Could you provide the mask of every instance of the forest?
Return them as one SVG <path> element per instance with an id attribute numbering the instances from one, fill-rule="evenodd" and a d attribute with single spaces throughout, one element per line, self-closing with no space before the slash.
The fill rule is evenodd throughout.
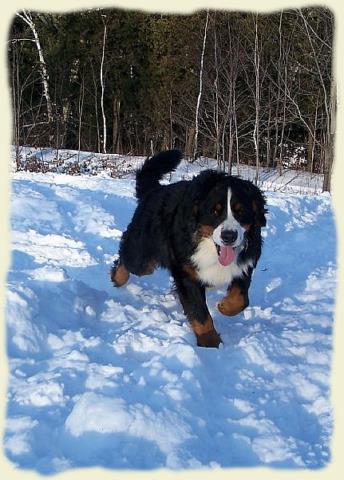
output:
<path id="1" fill-rule="evenodd" d="M 17 12 L 9 29 L 8 48 L 8 78 L 12 102 L 13 140 L 19 158 L 21 146 L 45 147 L 126 155 L 148 155 L 165 148 L 181 148 L 191 162 L 201 156 L 216 158 L 219 168 L 230 172 L 234 164 L 252 165 L 257 168 L 299 169 L 324 175 L 323 190 L 329 190 L 334 151 L 336 88 L 333 65 L 335 18 L 328 8 L 291 9 L 265 14 L 255 12 L 199 11 L 189 15 L 152 14 L 139 11 L 98 9 L 59 14 L 24 10 Z"/>

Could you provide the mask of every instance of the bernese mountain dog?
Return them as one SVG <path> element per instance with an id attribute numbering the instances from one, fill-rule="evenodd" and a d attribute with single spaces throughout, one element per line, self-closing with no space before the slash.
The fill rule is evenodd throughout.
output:
<path id="1" fill-rule="evenodd" d="M 224 315 L 233 316 L 245 309 L 249 304 L 248 292 L 253 271 L 261 254 L 262 243 L 261 227 L 266 225 L 266 203 L 262 192 L 249 181 L 214 170 L 205 170 L 191 180 L 184 180 L 165 185 L 158 183 L 164 175 L 175 170 L 182 159 L 182 153 L 177 150 L 167 150 L 147 159 L 136 175 L 136 195 L 138 203 L 131 222 L 121 238 L 118 257 L 111 270 L 111 280 L 116 287 L 120 287 L 128 281 L 130 273 L 140 276 L 151 274 L 158 266 L 169 270 L 174 280 L 176 290 L 187 318 L 196 336 L 198 346 L 209 347 L 218 347 L 221 339 L 215 328 L 206 303 L 206 287 L 227 286 L 227 293 L 217 306 L 219 311 Z"/>

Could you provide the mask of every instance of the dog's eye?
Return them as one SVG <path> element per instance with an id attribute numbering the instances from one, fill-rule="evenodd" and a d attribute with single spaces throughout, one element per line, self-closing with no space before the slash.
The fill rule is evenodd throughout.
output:
<path id="1" fill-rule="evenodd" d="M 252 222 L 250 211 L 240 204 L 234 209 L 232 209 L 234 216 L 238 222 L 242 225 L 247 224 L 251 224 Z"/>
<path id="2" fill-rule="evenodd" d="M 213 211 L 214 215 L 216 216 L 220 216 L 221 212 L 222 214 L 223 209 L 223 205 L 219 203 L 218 203 L 214 206 Z"/>
<path id="3" fill-rule="evenodd" d="M 233 212 L 237 217 L 241 217 L 245 214 L 243 206 L 241 204 L 237 203 L 232 208 Z"/>

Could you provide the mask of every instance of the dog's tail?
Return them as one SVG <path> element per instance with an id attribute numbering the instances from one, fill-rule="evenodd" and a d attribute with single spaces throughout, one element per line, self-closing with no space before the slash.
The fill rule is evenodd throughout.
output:
<path id="1" fill-rule="evenodd" d="M 136 174 L 136 195 L 137 199 L 140 199 L 150 191 L 158 187 L 160 181 L 164 175 L 175 170 L 179 164 L 183 157 L 182 153 L 178 150 L 166 150 L 146 160 L 142 167 Z"/>

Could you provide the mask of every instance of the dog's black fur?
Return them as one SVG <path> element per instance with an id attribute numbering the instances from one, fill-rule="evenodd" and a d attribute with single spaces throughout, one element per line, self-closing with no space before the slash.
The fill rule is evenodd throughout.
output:
<path id="1" fill-rule="evenodd" d="M 131 222 L 122 237 L 119 250 L 119 257 L 112 268 L 111 277 L 115 286 L 120 286 L 128 280 L 130 272 L 139 276 L 152 273 L 156 267 L 167 268 L 173 277 L 178 294 L 185 312 L 196 335 L 198 346 L 217 346 L 221 340 L 215 329 L 206 304 L 205 289 L 209 285 L 199 278 L 197 267 L 193 262 L 192 258 L 202 238 L 211 236 L 212 231 L 225 220 L 227 213 L 226 203 L 228 188 L 232 191 L 231 204 L 240 205 L 234 215 L 237 221 L 245 227 L 245 244 L 236 259 L 237 267 L 247 265 L 237 278 L 233 278 L 227 294 L 229 301 L 226 308 L 218 309 L 228 315 L 236 314 L 248 305 L 248 289 L 250 285 L 252 272 L 261 254 L 262 240 L 260 227 L 265 225 L 265 199 L 259 189 L 250 182 L 208 169 L 192 179 L 166 185 L 159 184 L 164 174 L 174 171 L 182 159 L 182 154 L 177 150 L 169 150 L 161 153 L 147 160 L 136 176 L 136 193 L 138 204 Z"/>

